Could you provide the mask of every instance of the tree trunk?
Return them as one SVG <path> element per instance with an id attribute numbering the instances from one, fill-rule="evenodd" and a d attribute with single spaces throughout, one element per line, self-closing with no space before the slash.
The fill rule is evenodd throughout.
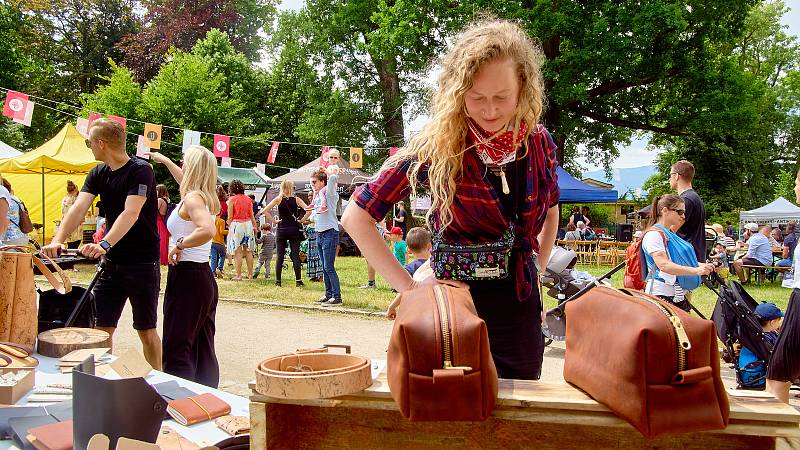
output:
<path id="1" fill-rule="evenodd" d="M 404 141 L 403 105 L 402 94 L 400 90 L 399 80 L 394 62 L 389 59 L 373 59 L 378 72 L 382 91 L 381 112 L 383 120 L 383 124 L 388 144 L 402 147 Z"/>
<path id="2" fill-rule="evenodd" d="M 558 105 L 550 104 L 544 114 L 541 120 L 543 124 L 549 131 L 557 147 L 557 159 L 559 164 L 563 166 L 565 151 L 564 147 L 567 135 L 561 130 L 553 128 L 560 122 L 561 110 Z"/>

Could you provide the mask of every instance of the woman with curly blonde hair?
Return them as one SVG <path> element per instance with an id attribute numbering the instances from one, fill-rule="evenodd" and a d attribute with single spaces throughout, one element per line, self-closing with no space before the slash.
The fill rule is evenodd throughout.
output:
<path id="1" fill-rule="evenodd" d="M 424 187 L 431 194 L 432 205 L 426 217 L 432 230 L 434 245 L 432 264 L 435 276 L 418 282 L 422 284 L 444 283 L 469 288 L 479 315 L 487 324 L 493 358 L 500 376 L 506 378 L 539 379 L 544 345 L 541 330 L 541 304 L 536 287 L 537 271 L 532 257 L 537 252 L 540 266 L 546 266 L 554 242 L 557 228 L 559 191 L 556 172 L 556 147 L 548 131 L 539 123 L 544 109 L 544 96 L 541 69 L 543 54 L 521 27 L 511 22 L 489 19 L 467 27 L 442 59 L 438 90 L 432 101 L 431 121 L 401 150 L 387 160 L 378 175 L 356 191 L 342 219 L 343 224 L 370 263 L 400 294 L 419 285 L 397 262 L 374 230 L 374 222 L 384 217 L 392 205 Z M 469 247 L 501 242 L 511 252 L 498 254 L 507 265 L 498 264 L 489 270 L 451 270 L 440 257 L 469 258 Z M 449 255 L 437 249 L 437 244 L 466 249 L 466 253 Z M 393 318 L 397 302 L 390 306 L 387 316 Z"/>

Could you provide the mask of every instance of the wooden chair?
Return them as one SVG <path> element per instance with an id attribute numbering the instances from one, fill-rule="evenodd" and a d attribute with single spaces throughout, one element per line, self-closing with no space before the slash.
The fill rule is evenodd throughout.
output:
<path id="1" fill-rule="evenodd" d="M 596 263 L 598 266 L 603 265 L 613 265 L 617 259 L 618 251 L 617 246 L 615 241 L 597 241 L 597 250 Z"/>
<path id="2" fill-rule="evenodd" d="M 615 242 L 617 250 L 617 257 L 614 262 L 615 265 L 625 260 L 626 256 L 627 247 L 632 244 L 629 242 Z"/>
<path id="3" fill-rule="evenodd" d="M 577 241 L 576 250 L 575 250 L 578 257 L 578 264 L 585 265 L 589 265 L 594 264 L 597 260 L 597 246 L 598 241 Z"/>

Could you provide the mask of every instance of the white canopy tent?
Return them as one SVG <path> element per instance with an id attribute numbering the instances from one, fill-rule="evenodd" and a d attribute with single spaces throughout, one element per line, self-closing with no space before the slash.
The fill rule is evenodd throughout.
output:
<path id="1" fill-rule="evenodd" d="M 800 222 L 800 207 L 790 202 L 781 196 L 765 206 L 748 211 L 744 211 L 740 212 L 740 231 L 746 223 L 752 222 L 761 225 L 782 225 L 793 221 Z"/>
<path id="2" fill-rule="evenodd" d="M 0 159 L 6 158 L 10 158 L 21 155 L 23 153 L 5 143 L 0 140 Z"/>

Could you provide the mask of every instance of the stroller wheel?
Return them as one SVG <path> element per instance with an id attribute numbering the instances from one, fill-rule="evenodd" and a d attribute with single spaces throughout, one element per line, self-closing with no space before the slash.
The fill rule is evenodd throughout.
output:
<path id="1" fill-rule="evenodd" d="M 543 333 L 544 342 L 544 346 L 547 347 L 551 344 L 552 344 L 553 340 L 549 338 Z"/>

